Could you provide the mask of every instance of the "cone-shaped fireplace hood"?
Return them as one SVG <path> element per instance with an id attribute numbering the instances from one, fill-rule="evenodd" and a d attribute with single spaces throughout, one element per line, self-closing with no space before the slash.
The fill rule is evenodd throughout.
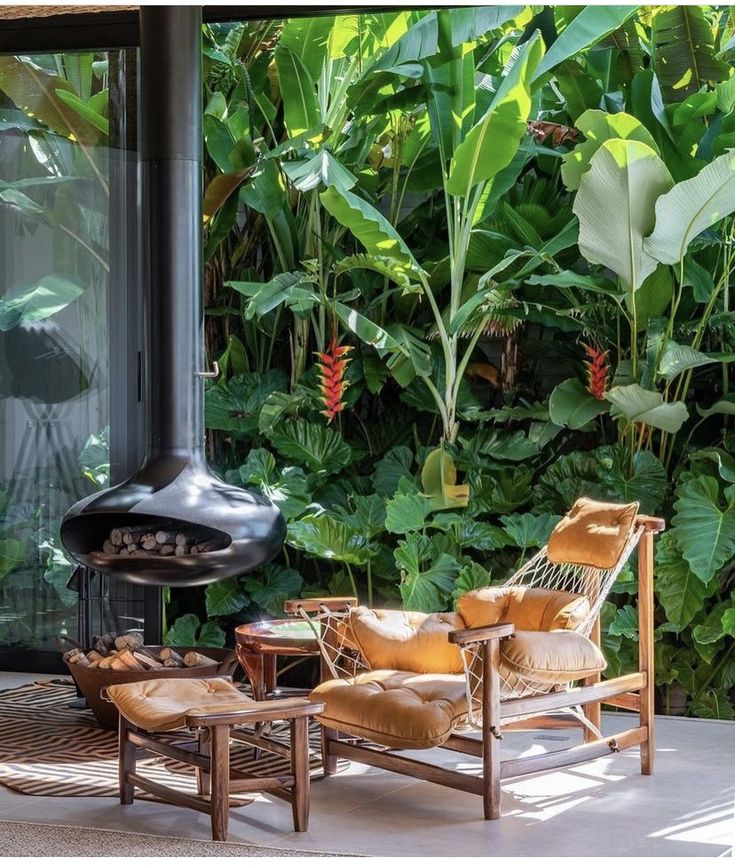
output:
<path id="1" fill-rule="evenodd" d="M 176 586 L 204 584 L 247 572 L 274 557 L 282 547 L 286 526 L 279 510 L 256 494 L 221 482 L 209 473 L 203 453 L 204 423 L 202 264 L 202 132 L 201 7 L 141 6 L 141 169 L 144 246 L 145 348 L 144 367 L 149 448 L 143 466 L 122 484 L 91 496 L 75 504 L 62 520 L 61 541 L 74 559 L 96 570 L 138 583 Z"/>

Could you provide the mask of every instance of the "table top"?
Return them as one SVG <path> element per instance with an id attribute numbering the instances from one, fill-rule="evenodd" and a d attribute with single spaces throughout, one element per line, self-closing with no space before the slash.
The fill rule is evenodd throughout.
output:
<path id="1" fill-rule="evenodd" d="M 234 630 L 238 645 L 253 652 L 266 652 L 287 655 L 319 655 L 319 646 L 317 638 L 322 624 L 318 622 L 308 623 L 300 618 L 254 622 L 241 625 Z"/>

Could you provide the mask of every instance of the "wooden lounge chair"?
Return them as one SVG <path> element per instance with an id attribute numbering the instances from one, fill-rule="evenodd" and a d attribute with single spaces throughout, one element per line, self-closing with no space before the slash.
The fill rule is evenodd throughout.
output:
<path id="1" fill-rule="evenodd" d="M 313 624 L 322 649 L 322 681 L 310 697 L 326 707 L 317 717 L 323 727 L 322 745 L 325 773 L 335 774 L 338 756 L 481 795 L 487 820 L 500 817 L 500 781 L 544 770 L 568 766 L 640 745 L 641 773 L 651 774 L 653 766 L 653 537 L 665 527 L 661 519 L 638 515 L 638 504 L 616 505 L 581 498 L 557 526 L 546 545 L 503 585 L 471 591 L 458 600 L 455 612 L 433 614 L 403 611 L 371 610 L 361 605 L 333 611 L 328 598 L 287 601 L 286 611 L 299 614 Z M 636 672 L 600 681 L 606 662 L 600 649 L 599 613 L 611 586 L 637 546 L 638 558 L 639 665 Z M 501 761 L 500 743 L 506 730 L 573 727 L 584 728 L 584 742 L 573 747 L 544 754 Z M 399 754 L 404 750 L 427 749 L 438 746 L 482 759 L 482 776 L 471 776 Z M 639 724 L 612 737 L 600 733 L 601 702 L 639 712 Z"/>

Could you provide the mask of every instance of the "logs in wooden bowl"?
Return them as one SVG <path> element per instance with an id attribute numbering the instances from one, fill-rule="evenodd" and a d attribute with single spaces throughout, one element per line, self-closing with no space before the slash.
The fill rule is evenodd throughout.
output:
<path id="1" fill-rule="evenodd" d="M 199 678 L 232 674 L 237 662 L 233 649 L 144 646 L 138 633 L 118 636 L 113 634 L 95 637 L 92 649 L 86 650 L 64 635 L 57 640 L 65 662 L 79 690 L 85 698 L 88 706 L 100 724 L 107 728 L 117 728 L 119 719 L 115 706 L 101 698 L 101 690 L 109 685 L 161 678 Z"/>

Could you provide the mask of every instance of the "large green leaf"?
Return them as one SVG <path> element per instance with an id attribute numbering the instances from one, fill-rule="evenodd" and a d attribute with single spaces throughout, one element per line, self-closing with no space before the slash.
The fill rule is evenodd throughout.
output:
<path id="1" fill-rule="evenodd" d="M 286 387 L 286 376 L 282 370 L 272 369 L 263 374 L 247 372 L 233 377 L 228 382 L 220 382 L 206 390 L 205 417 L 206 426 L 211 429 L 237 432 L 243 434 L 252 434 L 257 432 L 260 412 L 269 394 Z"/>
<path id="2" fill-rule="evenodd" d="M 283 304 L 297 314 L 304 318 L 308 317 L 318 300 L 318 295 L 314 292 L 312 280 L 302 271 L 280 273 L 266 283 L 231 281 L 226 284 L 249 299 L 244 311 L 245 319 L 260 318 Z"/>
<path id="3" fill-rule="evenodd" d="M 328 46 L 331 32 L 335 24 L 335 19 L 329 15 L 291 18 L 284 26 L 280 36 L 279 45 L 289 49 L 292 53 L 298 57 L 307 71 L 312 82 L 317 82 L 322 70 L 322 65 L 327 56 Z"/>
<path id="4" fill-rule="evenodd" d="M 658 514 L 666 499 L 668 490 L 667 473 L 660 459 L 649 451 L 637 451 L 631 459 L 626 448 L 619 446 L 598 448 L 594 453 L 599 463 L 599 478 L 608 488 L 607 495 L 624 503 L 639 501 L 642 512 L 648 514 Z"/>
<path id="5" fill-rule="evenodd" d="M 373 489 L 379 494 L 386 496 L 392 496 L 397 491 L 400 480 L 413 478 L 412 468 L 414 459 L 411 449 L 402 445 L 393 448 L 386 452 L 385 456 L 375 463 L 372 475 Z"/>
<path id="6" fill-rule="evenodd" d="M 243 583 L 245 589 L 249 592 L 252 599 L 258 606 L 275 618 L 283 615 L 284 602 L 288 599 L 298 597 L 303 586 L 303 579 L 299 572 L 291 568 L 286 568 L 275 563 L 270 563 L 263 566 L 259 573 L 248 576 Z"/>
<path id="7" fill-rule="evenodd" d="M 316 126 L 320 122 L 321 116 L 311 75 L 298 55 L 280 43 L 275 51 L 275 61 L 279 79 L 284 108 L 284 119 L 289 137 L 297 136 Z"/>
<path id="8" fill-rule="evenodd" d="M 606 398 L 613 405 L 612 415 L 622 417 L 633 423 L 643 423 L 671 434 L 676 433 L 688 418 L 688 411 L 684 402 L 665 402 L 663 396 L 657 392 L 644 389 L 636 383 L 623 386 L 615 386 L 606 392 Z"/>
<path id="9" fill-rule="evenodd" d="M 386 503 L 386 514 L 385 527 L 389 532 L 402 535 L 423 529 L 430 510 L 430 503 L 426 496 L 418 493 L 398 493 Z"/>
<path id="10" fill-rule="evenodd" d="M 701 170 L 695 177 L 676 184 L 673 188 L 658 199 L 655 209 L 656 219 L 654 231 L 644 242 L 645 251 L 662 263 L 675 264 L 682 260 L 691 241 L 709 227 L 735 211 L 735 152 L 731 151 L 715 159 Z"/>
<path id="11" fill-rule="evenodd" d="M 617 274 L 626 291 L 635 291 L 657 266 L 657 260 L 644 250 L 643 240 L 652 231 L 655 220 L 655 206 L 657 199 L 671 188 L 673 182 L 666 167 L 654 150 L 642 142 L 630 140 L 612 139 L 604 143 L 593 156 L 589 170 L 583 175 L 573 208 L 579 219 L 579 248 L 587 261 L 607 267 Z"/>
<path id="12" fill-rule="evenodd" d="M 467 196 L 476 184 L 491 178 L 510 163 L 517 151 L 520 141 L 526 130 L 526 125 L 531 109 L 531 77 L 543 55 L 543 42 L 537 32 L 522 48 L 510 71 L 503 80 L 491 105 L 485 114 L 467 134 L 465 138 L 455 149 L 446 183 L 446 190 L 450 195 Z"/>
<path id="13" fill-rule="evenodd" d="M 604 142 L 611 139 L 621 139 L 636 140 L 646 144 L 658 154 L 659 150 L 653 138 L 640 120 L 623 112 L 613 114 L 594 109 L 590 109 L 581 114 L 574 124 L 585 136 L 585 141 L 579 144 L 570 152 L 563 156 L 561 172 L 563 181 L 567 189 L 574 190 L 579 189 L 582 176 L 588 170 L 591 159 Z"/>
<path id="14" fill-rule="evenodd" d="M 309 515 L 288 525 L 287 544 L 321 558 L 330 559 L 350 564 L 365 565 L 372 554 L 370 545 L 366 537 L 357 533 L 343 522 L 325 513 L 315 515 Z"/>
<path id="15" fill-rule="evenodd" d="M 11 290 L 13 297 L 0 298 L 0 331 L 7 331 L 22 323 L 43 320 L 61 311 L 84 293 L 84 288 L 64 277 L 51 273 L 31 285 L 21 290 Z"/>
<path id="16" fill-rule="evenodd" d="M 286 519 L 291 520 L 303 514 L 312 501 L 312 497 L 308 480 L 300 467 L 288 466 L 279 471 L 276 467 L 275 458 L 265 449 L 260 448 L 251 450 L 246 460 L 239 470 L 240 479 L 246 486 L 257 485 L 264 496 L 279 508 Z"/>
<path id="17" fill-rule="evenodd" d="M 569 378 L 555 387 L 549 399 L 549 416 L 553 423 L 573 429 L 583 429 L 591 420 L 610 409 L 607 400 L 599 400 L 589 393 L 582 383 L 577 378 Z"/>
<path id="18" fill-rule="evenodd" d="M 60 90 L 64 90 L 76 96 L 71 84 L 59 76 L 50 73 L 26 57 L 8 56 L 0 56 L 0 91 L 4 92 L 18 108 L 22 109 L 28 116 L 42 123 L 54 132 L 85 145 L 95 145 L 100 137 L 100 130 L 61 99 L 58 94 Z"/>
<path id="19" fill-rule="evenodd" d="M 284 457 L 294 460 L 307 467 L 311 472 L 337 473 L 352 461 L 352 450 L 336 429 L 302 419 L 283 422 L 270 433 L 269 437 L 274 446 Z"/>
<path id="20" fill-rule="evenodd" d="M 718 481 L 710 476 L 700 476 L 689 479 L 678 487 L 671 533 L 675 537 L 682 554 L 693 572 L 703 583 L 707 583 L 726 562 L 735 556 L 735 495 L 735 487 L 727 488 L 730 495 L 726 503 L 722 502 Z"/>
<path id="21" fill-rule="evenodd" d="M 472 126 L 475 108 L 475 67 L 472 46 L 464 40 L 454 43 L 455 26 L 462 27 L 454 13 L 480 11 L 471 9 L 463 10 L 441 9 L 438 13 L 439 39 L 440 52 L 424 65 L 424 77 L 429 86 L 429 94 L 427 104 L 430 122 L 431 134 L 438 149 L 443 165 L 451 157 L 455 149 Z"/>
<path id="22" fill-rule="evenodd" d="M 236 578 L 229 578 L 208 585 L 205 592 L 206 609 L 208 616 L 228 616 L 242 611 L 248 604 L 249 600 L 247 594 L 243 592 Z"/>
<path id="23" fill-rule="evenodd" d="M 540 548 L 546 543 L 552 531 L 561 518 L 557 515 L 551 514 L 534 515 L 530 513 L 504 515 L 500 519 L 506 533 L 515 545 L 523 549 L 532 548 Z"/>
<path id="24" fill-rule="evenodd" d="M 702 609 L 705 600 L 717 590 L 717 580 L 705 583 L 695 576 L 682 556 L 674 536 L 669 532 L 660 538 L 656 546 L 655 575 L 654 588 L 668 620 L 679 630 L 687 626 Z"/>
<path id="25" fill-rule="evenodd" d="M 342 225 L 349 229 L 352 233 L 365 247 L 370 254 L 389 257 L 416 271 L 420 269 L 412 253 L 395 229 L 381 213 L 361 198 L 345 189 L 331 187 L 320 194 L 320 199 L 325 208 Z"/>
<path id="26" fill-rule="evenodd" d="M 708 23 L 703 6 L 675 5 L 657 9 L 654 15 L 651 35 L 653 68 L 668 102 L 681 101 L 685 96 L 696 93 L 707 83 L 727 79 L 731 73 L 729 65 L 716 57 L 715 52 L 713 27 Z"/>
<path id="27" fill-rule="evenodd" d="M 195 646 L 202 647 L 224 647 L 227 634 L 214 622 L 207 622 L 201 624 L 199 618 L 194 614 L 187 614 L 178 618 L 167 632 L 164 642 L 167 646 L 184 647 L 191 647 Z"/>
<path id="28" fill-rule="evenodd" d="M 452 557 L 442 552 L 428 568 L 424 568 L 423 560 L 426 546 L 420 536 L 413 533 L 399 543 L 394 553 L 395 563 L 401 574 L 399 589 L 404 609 L 413 611 L 436 612 L 445 609 L 454 587 L 455 582 L 461 567 Z"/>
<path id="29" fill-rule="evenodd" d="M 595 6 L 584 7 L 565 29 L 551 47 L 536 71 L 534 78 L 538 78 L 562 62 L 596 43 L 616 30 L 630 17 L 636 13 L 637 6 Z"/>
<path id="30" fill-rule="evenodd" d="M 673 341 L 669 341 L 660 362 L 658 373 L 669 381 L 684 372 L 697 367 L 719 362 L 724 359 L 712 357 L 689 346 L 677 344 Z"/>

